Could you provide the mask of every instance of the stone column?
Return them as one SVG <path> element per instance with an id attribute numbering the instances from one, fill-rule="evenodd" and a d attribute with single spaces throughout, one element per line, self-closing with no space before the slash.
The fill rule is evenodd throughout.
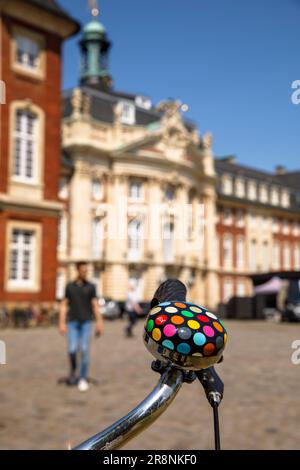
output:
<path id="1" fill-rule="evenodd" d="M 152 297 L 160 282 L 165 276 L 165 269 L 163 255 L 162 230 L 162 181 L 156 178 L 150 178 L 148 181 L 146 204 L 148 210 L 147 217 L 147 230 L 145 243 L 146 247 L 146 262 L 148 265 L 147 271 L 145 272 L 144 293 L 145 299 L 151 300 Z"/>
<path id="2" fill-rule="evenodd" d="M 107 221 L 108 227 L 107 234 L 105 259 L 106 261 L 106 269 L 103 281 L 103 287 L 104 295 L 112 298 L 115 300 L 125 300 L 128 292 L 128 266 L 127 262 L 128 240 L 127 235 L 128 231 L 127 202 L 128 187 L 127 178 L 122 175 L 111 175 L 108 180 L 108 217 Z"/>
<path id="3" fill-rule="evenodd" d="M 70 237 L 70 250 L 69 250 L 72 261 L 77 260 L 87 260 L 91 258 L 92 223 L 91 210 L 91 180 L 89 164 L 83 160 L 83 158 L 79 157 L 75 159 L 75 169 L 70 186 L 70 217 L 69 221 Z"/>
<path id="4" fill-rule="evenodd" d="M 159 180 L 153 178 L 148 180 L 148 187 L 146 205 L 148 209 L 147 217 L 148 217 L 147 223 L 146 246 L 147 246 L 146 255 L 150 263 L 159 263 L 163 262 L 162 228 L 162 207 L 161 188 L 161 184 Z"/>
<path id="5" fill-rule="evenodd" d="M 188 210 L 189 209 L 188 205 L 189 199 L 188 197 L 189 187 L 185 185 L 181 184 L 177 190 L 176 206 L 177 208 L 175 222 L 175 230 L 174 234 L 175 238 L 175 255 L 178 261 L 183 265 L 187 263 L 190 259 L 191 255 L 190 244 L 187 238 L 188 218 L 189 217 Z"/>

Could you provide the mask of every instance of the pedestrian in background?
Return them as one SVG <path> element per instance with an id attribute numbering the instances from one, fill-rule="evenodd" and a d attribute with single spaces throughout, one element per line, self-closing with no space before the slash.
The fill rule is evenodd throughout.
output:
<path id="1" fill-rule="evenodd" d="M 70 366 L 70 375 L 67 381 L 68 385 L 74 385 L 78 384 L 79 391 L 87 391 L 89 387 L 88 380 L 89 357 L 90 343 L 92 331 L 92 321 L 94 316 L 96 320 L 96 327 L 95 332 L 96 336 L 100 336 L 103 332 L 103 321 L 98 302 L 95 286 L 87 280 L 88 267 L 86 262 L 78 262 L 76 266 L 77 270 L 77 277 L 75 281 L 69 283 L 66 287 L 66 294 L 60 305 L 59 318 L 59 329 L 61 334 L 67 334 L 68 340 L 68 347 Z M 79 379 L 77 376 L 77 356 L 80 351 L 81 357 Z"/>
<path id="2" fill-rule="evenodd" d="M 126 336 L 129 337 L 133 337 L 133 328 L 137 321 L 138 315 L 142 314 L 144 312 L 139 304 L 139 300 L 137 291 L 135 285 L 132 283 L 130 283 L 127 298 L 125 305 L 125 310 L 127 314 L 128 318 L 128 324 L 126 330 Z"/>

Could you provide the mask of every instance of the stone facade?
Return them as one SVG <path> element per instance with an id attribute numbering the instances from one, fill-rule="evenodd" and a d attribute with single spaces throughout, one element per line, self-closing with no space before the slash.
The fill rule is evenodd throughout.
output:
<path id="1" fill-rule="evenodd" d="M 188 284 L 193 300 L 212 305 L 217 262 L 212 253 L 211 240 L 215 239 L 215 187 L 216 181 L 210 138 L 199 136 L 194 128 L 188 128 L 181 115 L 179 102 L 165 102 L 152 112 L 153 123 L 145 126 L 138 122 L 130 126 L 122 124 L 118 110 L 125 97 L 114 96 L 115 102 L 111 102 L 111 95 L 101 95 L 102 107 L 107 100 L 114 110 L 111 124 L 94 120 L 85 104 L 99 98 L 99 94 L 91 89 L 75 89 L 67 100 L 72 109 L 63 122 L 63 146 L 70 169 L 69 176 L 62 175 L 63 197 L 65 201 L 65 221 L 61 223 L 64 233 L 60 235 L 64 242 L 60 249 L 60 270 L 58 279 L 62 286 L 73 274 L 74 262 L 84 259 L 90 263 L 92 277 L 102 295 L 118 300 L 125 300 L 130 280 L 136 284 L 141 300 L 148 300 L 159 283 L 167 277 L 179 277 Z"/>

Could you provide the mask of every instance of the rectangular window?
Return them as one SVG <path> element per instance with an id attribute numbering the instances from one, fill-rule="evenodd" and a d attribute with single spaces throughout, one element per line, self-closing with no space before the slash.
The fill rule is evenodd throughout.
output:
<path id="1" fill-rule="evenodd" d="M 233 191 L 233 181 L 231 176 L 229 175 L 224 175 L 222 176 L 221 185 L 221 190 L 224 194 L 229 195 L 231 195 Z"/>
<path id="2" fill-rule="evenodd" d="M 225 235 L 224 239 L 223 240 L 223 255 L 224 267 L 232 267 L 233 255 L 233 245 L 232 236 L 230 235 Z"/>
<path id="3" fill-rule="evenodd" d="M 138 220 L 133 220 L 129 222 L 128 227 L 128 256 L 130 261 L 135 261 L 141 259 L 142 253 L 142 249 L 143 243 L 142 245 L 143 237 L 143 231 L 142 222 Z"/>
<path id="4" fill-rule="evenodd" d="M 236 214 L 236 223 L 237 227 L 244 227 L 245 223 L 245 218 L 244 211 L 242 210 L 238 210 Z"/>
<path id="5" fill-rule="evenodd" d="M 167 263 L 173 263 L 174 261 L 175 256 L 174 237 L 174 225 L 173 221 L 169 220 L 170 221 L 165 221 L 165 222 L 163 226 L 163 247 L 164 261 Z"/>
<path id="6" fill-rule="evenodd" d="M 96 201 L 100 201 L 103 197 L 103 188 L 100 180 L 98 179 L 94 179 L 92 182 L 92 198 Z"/>
<path id="7" fill-rule="evenodd" d="M 260 202 L 264 203 L 268 203 L 268 187 L 265 185 L 261 184 L 259 188 L 259 198 Z"/>
<path id="8" fill-rule="evenodd" d="M 239 178 L 237 178 L 235 182 L 235 190 L 236 196 L 240 198 L 244 198 L 245 196 L 245 181 L 243 179 Z"/>
<path id="9" fill-rule="evenodd" d="M 103 220 L 99 218 L 95 218 L 93 221 L 92 234 L 92 254 L 94 258 L 100 258 L 103 254 L 103 239 L 104 235 L 103 230 Z"/>
<path id="10" fill-rule="evenodd" d="M 24 68 L 32 70 L 38 70 L 40 66 L 41 54 L 41 47 L 40 43 L 31 38 L 27 37 L 24 35 L 18 34 L 15 39 L 16 43 L 16 51 L 15 62 L 20 65 Z"/>
<path id="11" fill-rule="evenodd" d="M 249 181 L 248 184 L 248 198 L 251 200 L 256 200 L 257 198 L 257 186 L 255 182 L 253 181 Z"/>
<path id="12" fill-rule="evenodd" d="M 121 123 L 129 125 L 134 125 L 136 121 L 136 109 L 134 104 L 133 103 L 124 101 L 119 103 L 120 107 L 120 117 Z"/>
<path id="13" fill-rule="evenodd" d="M 281 197 L 281 203 L 284 208 L 288 208 L 290 205 L 290 194 L 288 190 L 282 190 Z"/>
<path id="14" fill-rule="evenodd" d="M 37 141 L 38 132 L 37 125 L 37 116 L 34 114 L 26 110 L 17 110 L 16 115 L 14 134 L 14 154 L 13 175 L 15 180 L 32 183 L 36 180 Z"/>
<path id="15" fill-rule="evenodd" d="M 253 272 L 254 271 L 257 269 L 257 244 L 256 240 L 252 240 L 250 244 L 250 268 Z"/>
<path id="16" fill-rule="evenodd" d="M 141 181 L 132 181 L 130 182 L 129 191 L 129 199 L 133 201 L 141 201 L 143 198 L 143 186 Z"/>
<path id="17" fill-rule="evenodd" d="M 284 270 L 289 270 L 291 266 L 290 259 L 290 247 L 288 242 L 287 241 L 284 245 L 283 250 L 283 266 Z"/>
<path id="18" fill-rule="evenodd" d="M 10 285 L 24 287 L 29 286 L 27 287 L 33 286 L 35 275 L 36 239 L 35 232 L 31 230 L 13 229 L 11 235 L 9 242 L 9 270 L 8 279 Z"/>
<path id="19" fill-rule="evenodd" d="M 60 217 L 58 227 L 58 250 L 61 251 L 65 251 L 67 246 L 67 220 L 66 215 L 62 215 L 64 216 Z"/>
<path id="20" fill-rule="evenodd" d="M 279 190 L 275 187 L 274 186 L 271 190 L 271 204 L 277 206 L 279 205 Z"/>
<path id="21" fill-rule="evenodd" d="M 277 270 L 280 269 L 280 243 L 277 241 L 275 241 L 273 245 L 273 269 Z"/>
<path id="22" fill-rule="evenodd" d="M 237 267 L 241 269 L 245 267 L 245 243 L 243 238 L 239 238 L 237 241 Z"/>

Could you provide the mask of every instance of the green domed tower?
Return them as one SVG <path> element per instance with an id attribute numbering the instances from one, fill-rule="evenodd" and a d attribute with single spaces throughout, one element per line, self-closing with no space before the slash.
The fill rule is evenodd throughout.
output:
<path id="1" fill-rule="evenodd" d="M 111 46 L 111 42 L 108 40 L 105 28 L 95 16 L 83 29 L 83 36 L 80 42 L 81 56 L 81 70 L 80 79 L 81 85 L 87 85 L 92 86 L 101 90 L 107 90 L 112 88 L 112 79 L 108 70 L 108 59 Z"/>

